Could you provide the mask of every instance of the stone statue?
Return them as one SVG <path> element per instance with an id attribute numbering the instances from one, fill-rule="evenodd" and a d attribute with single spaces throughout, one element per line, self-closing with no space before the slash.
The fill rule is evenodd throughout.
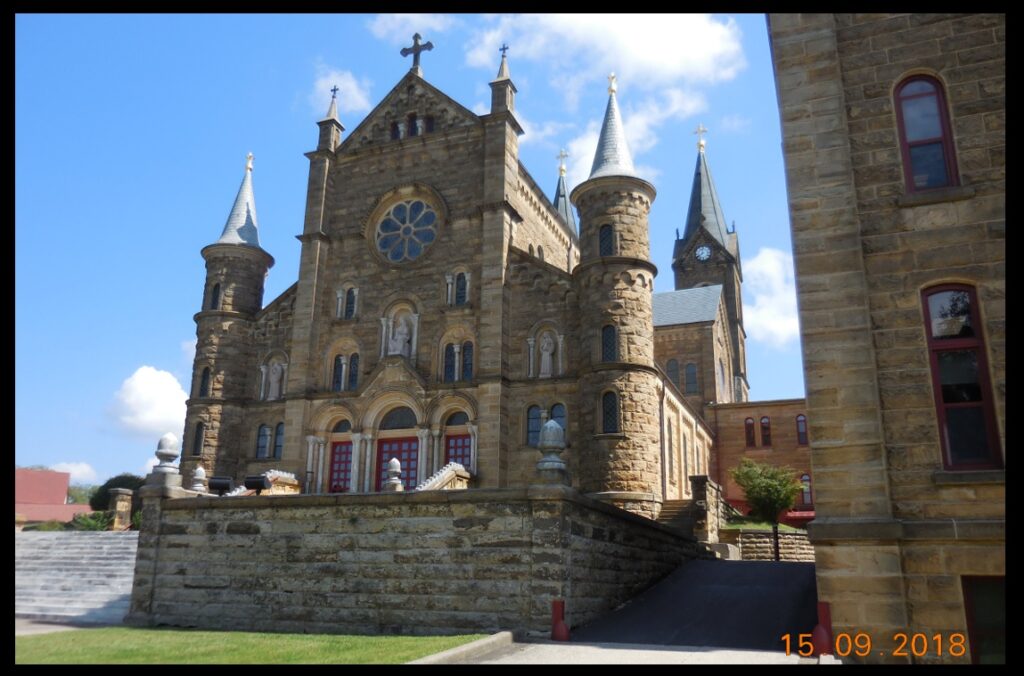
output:
<path id="1" fill-rule="evenodd" d="M 396 318 L 395 323 L 389 343 L 388 348 L 388 354 L 393 355 L 400 354 L 406 357 L 410 357 L 410 332 L 407 320 L 404 318 Z"/>
<path id="2" fill-rule="evenodd" d="M 555 348 L 555 343 L 550 333 L 545 332 L 542 336 L 540 346 L 541 355 L 539 376 L 543 378 L 552 376 L 552 358 Z"/>
<path id="3" fill-rule="evenodd" d="M 270 379 L 267 400 L 275 400 L 280 398 L 282 390 L 282 383 L 284 371 L 283 365 L 279 362 L 275 362 L 270 369 Z"/>

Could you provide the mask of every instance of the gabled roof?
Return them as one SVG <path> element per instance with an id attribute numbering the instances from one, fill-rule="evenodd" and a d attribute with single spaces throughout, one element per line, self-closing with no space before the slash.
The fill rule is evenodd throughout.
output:
<path id="1" fill-rule="evenodd" d="M 692 187 L 686 224 L 682 240 L 688 242 L 701 229 L 705 230 L 725 248 L 727 244 L 727 233 L 724 217 L 703 148 L 698 154 Z"/>
<path id="2" fill-rule="evenodd" d="M 707 286 L 653 294 L 653 322 L 655 327 L 712 321 L 716 319 L 722 292 L 722 285 L 712 285 Z"/>
<path id="3" fill-rule="evenodd" d="M 251 177 L 252 171 L 252 154 L 250 153 L 247 159 L 247 164 L 244 176 L 233 206 L 217 244 L 240 244 L 259 248 L 258 228 Z"/>

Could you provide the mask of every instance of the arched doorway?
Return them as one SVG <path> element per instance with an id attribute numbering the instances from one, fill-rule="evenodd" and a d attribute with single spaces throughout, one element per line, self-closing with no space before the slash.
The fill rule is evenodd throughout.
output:
<path id="1" fill-rule="evenodd" d="M 349 420 L 343 419 L 332 428 L 330 443 L 331 449 L 330 462 L 327 475 L 327 489 L 329 493 L 350 492 L 354 490 L 353 455 L 353 443 L 351 437 L 352 424 Z"/>
<path id="2" fill-rule="evenodd" d="M 460 463 L 467 471 L 473 471 L 472 440 L 468 425 L 470 417 L 464 412 L 458 411 L 448 416 L 445 421 L 444 438 L 444 457 L 442 465 L 454 462 Z"/>
<path id="3" fill-rule="evenodd" d="M 376 468 L 375 473 L 375 490 L 380 491 L 387 477 L 387 465 L 391 458 L 397 458 L 401 466 L 401 479 L 405 490 L 411 490 L 417 485 L 420 443 L 420 436 L 418 432 L 416 415 L 411 408 L 400 406 L 389 411 L 382 419 L 378 431 Z"/>

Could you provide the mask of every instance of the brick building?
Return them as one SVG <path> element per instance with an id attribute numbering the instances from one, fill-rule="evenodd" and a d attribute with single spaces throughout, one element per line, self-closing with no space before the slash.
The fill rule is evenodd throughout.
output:
<path id="1" fill-rule="evenodd" d="M 583 493 L 652 517 L 665 501 L 692 498 L 689 476 L 709 474 L 716 445 L 708 404 L 747 401 L 739 241 L 726 225 L 701 141 L 697 154 L 689 212 L 674 247 L 675 290 L 654 295 L 647 213 L 657 191 L 634 170 L 622 128 L 613 79 L 591 177 L 568 194 L 563 170 L 550 200 L 519 160 L 514 83 L 503 55 L 488 114 L 476 115 L 427 82 L 416 64 L 347 136 L 333 98 L 311 153 L 299 280 L 264 306 L 263 281 L 274 259 L 260 247 L 250 162 L 221 237 L 202 251 L 207 267 L 206 291 L 196 318 L 198 340 L 184 435 L 183 470 L 189 474 L 200 460 L 208 472 L 237 479 L 273 468 L 296 473 L 304 492 L 378 492 L 390 457 L 399 459 L 406 489 L 421 483 L 451 461 L 468 468 L 473 488 L 523 487 L 534 481 L 540 427 L 550 418 L 564 427 L 569 447 L 565 454 L 573 485 Z"/>
<path id="2" fill-rule="evenodd" d="M 785 14 L 768 17 L 782 124 L 802 337 L 816 512 L 809 534 L 815 547 L 819 598 L 830 602 L 835 632 L 869 634 L 874 644 L 867 661 L 1005 662 L 1005 15 Z M 925 637 L 897 656 L 901 634 Z M 965 633 L 970 650 L 951 647 Z"/>

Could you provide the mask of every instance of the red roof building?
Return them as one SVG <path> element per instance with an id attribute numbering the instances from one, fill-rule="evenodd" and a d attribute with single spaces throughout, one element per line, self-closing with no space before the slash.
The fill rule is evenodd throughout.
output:
<path id="1" fill-rule="evenodd" d="M 16 468 L 15 485 L 15 514 L 24 516 L 28 522 L 55 520 L 68 522 L 78 513 L 88 513 L 93 511 L 88 504 L 67 504 L 67 495 L 70 477 L 70 473 L 54 471 Z"/>

